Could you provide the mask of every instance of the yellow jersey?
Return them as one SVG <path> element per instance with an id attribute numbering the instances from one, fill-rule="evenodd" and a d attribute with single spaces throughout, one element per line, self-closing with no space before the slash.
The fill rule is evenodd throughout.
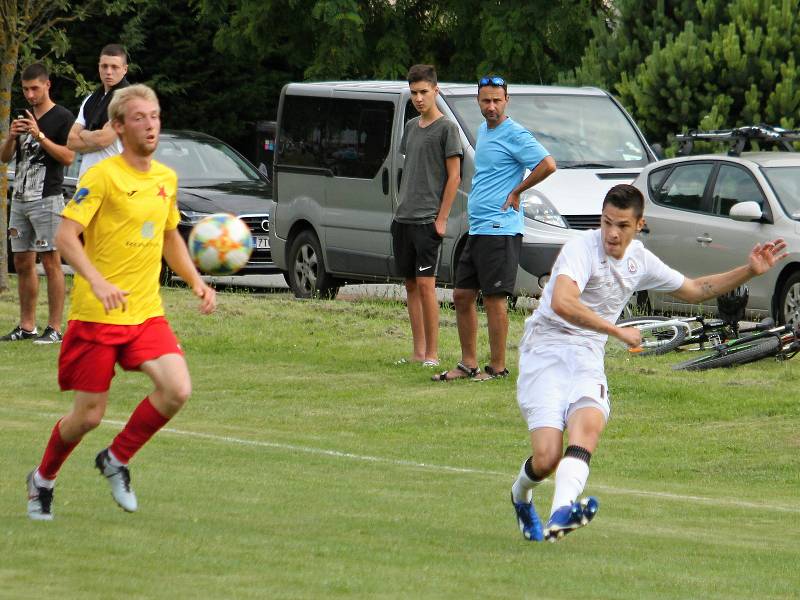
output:
<path id="1" fill-rule="evenodd" d="M 128 293 L 126 311 L 119 308 L 107 313 L 99 300 L 95 297 L 87 280 L 75 274 L 68 319 L 110 324 L 137 325 L 152 317 L 164 315 L 159 283 L 164 232 L 176 228 L 180 219 L 176 201 L 177 175 L 173 170 L 154 160 L 148 172 L 141 172 L 129 165 L 120 154 L 104 160 L 89 168 L 79 181 L 75 194 L 65 207 L 62 216 L 83 225 L 84 248 L 88 257 L 104 278 Z"/>

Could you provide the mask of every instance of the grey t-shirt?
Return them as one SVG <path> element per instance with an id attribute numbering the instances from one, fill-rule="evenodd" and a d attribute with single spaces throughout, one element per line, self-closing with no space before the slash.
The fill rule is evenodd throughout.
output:
<path id="1" fill-rule="evenodd" d="M 401 142 L 400 150 L 405 156 L 398 206 L 395 216 L 395 221 L 402 223 L 424 224 L 433 222 L 438 214 L 447 177 L 446 159 L 453 156 L 462 156 L 463 152 L 458 127 L 454 122 L 443 116 L 426 127 L 419 127 L 420 117 L 413 118 L 407 122 Z"/>

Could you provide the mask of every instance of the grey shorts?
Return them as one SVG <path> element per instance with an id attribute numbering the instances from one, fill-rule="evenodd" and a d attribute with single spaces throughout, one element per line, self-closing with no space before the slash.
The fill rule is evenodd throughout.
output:
<path id="1" fill-rule="evenodd" d="M 65 205 L 63 195 L 53 195 L 36 200 L 26 201 L 12 200 L 9 223 L 9 234 L 12 252 L 44 252 L 56 250 L 55 241 L 55 233 L 61 221 L 61 214 Z"/>

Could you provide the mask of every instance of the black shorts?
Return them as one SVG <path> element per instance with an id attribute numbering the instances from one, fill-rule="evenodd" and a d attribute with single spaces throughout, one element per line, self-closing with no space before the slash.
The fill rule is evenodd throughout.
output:
<path id="1" fill-rule="evenodd" d="M 463 289 L 480 289 L 484 296 L 503 294 L 511 297 L 514 293 L 522 240 L 522 234 L 515 235 L 470 235 L 462 252 L 456 270 L 455 287 Z"/>
<path id="2" fill-rule="evenodd" d="M 442 239 L 436 231 L 434 223 L 420 224 L 401 223 L 393 221 L 391 227 L 396 274 L 407 279 L 413 279 L 419 277 L 435 277 L 438 272 L 438 267 L 441 251 Z"/>

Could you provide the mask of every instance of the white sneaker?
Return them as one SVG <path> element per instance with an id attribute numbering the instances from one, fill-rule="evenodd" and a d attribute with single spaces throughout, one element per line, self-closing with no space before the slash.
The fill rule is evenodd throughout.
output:
<path id="1" fill-rule="evenodd" d="M 116 467 L 110 464 L 108 449 L 105 449 L 96 455 L 95 465 L 104 477 L 106 477 L 110 485 L 113 498 L 121 508 L 128 512 L 135 512 L 138 507 L 136 496 L 130 486 L 130 476 L 128 468 L 125 466 Z"/>
<path id="2" fill-rule="evenodd" d="M 27 483 L 28 501 L 27 510 L 29 518 L 33 520 L 44 520 L 48 521 L 53 520 L 52 507 L 53 493 L 53 489 L 43 488 L 37 487 L 34 482 L 34 477 L 35 469 L 27 475 Z"/>

